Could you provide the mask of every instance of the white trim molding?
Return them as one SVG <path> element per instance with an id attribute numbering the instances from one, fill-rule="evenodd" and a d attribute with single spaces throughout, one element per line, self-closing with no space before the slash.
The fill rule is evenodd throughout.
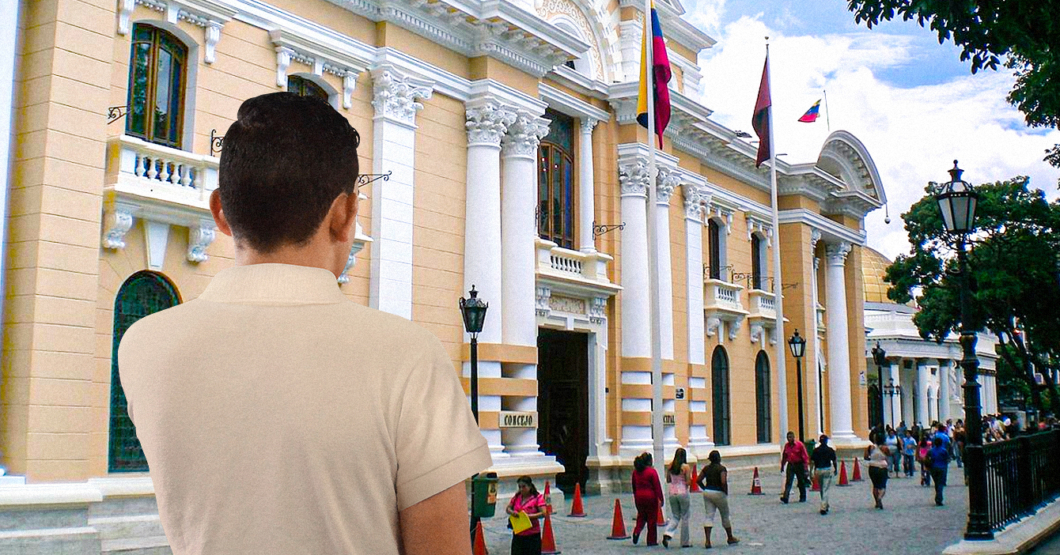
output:
<path id="1" fill-rule="evenodd" d="M 119 0 L 117 34 L 124 36 L 132 31 L 132 14 L 137 4 L 143 5 L 149 9 L 163 13 L 166 22 L 175 25 L 180 21 L 186 21 L 204 29 L 204 62 L 211 65 L 215 60 L 215 48 L 220 39 L 223 26 L 238 12 L 225 3 L 214 0 Z"/>

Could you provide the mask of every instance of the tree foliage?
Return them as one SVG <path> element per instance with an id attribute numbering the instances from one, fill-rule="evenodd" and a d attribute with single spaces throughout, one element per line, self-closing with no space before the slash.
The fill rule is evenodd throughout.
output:
<path id="1" fill-rule="evenodd" d="M 980 196 L 968 253 L 969 278 L 973 310 L 968 323 L 972 329 L 987 329 L 1002 340 L 999 354 L 1006 368 L 1018 369 L 1034 400 L 1040 406 L 1040 388 L 1034 385 L 1034 371 L 1056 378 L 1060 360 L 1060 202 L 1049 202 L 1041 190 L 1028 189 L 1028 178 L 1018 177 L 1008 181 L 980 185 L 976 189 Z M 960 284 L 956 254 L 958 239 L 945 232 L 935 196 L 942 186 L 931 182 L 925 189 L 926 195 L 903 216 L 912 250 L 908 255 L 900 255 L 887 270 L 885 279 L 889 284 L 888 297 L 895 302 L 905 303 L 915 299 L 921 308 L 913 319 L 923 337 L 941 342 L 951 333 L 958 333 L 961 327 Z M 1054 386 L 1050 391 L 1052 406 L 1060 407 L 1057 391 Z"/>
<path id="2" fill-rule="evenodd" d="M 971 61 L 972 74 L 984 68 L 995 70 L 1001 65 L 1014 71 L 1017 80 L 1007 99 L 1025 115 L 1026 123 L 1033 127 L 1058 127 L 1060 123 L 1060 12 L 1060 0 L 848 0 L 848 7 L 855 15 L 856 23 L 865 23 L 868 28 L 899 17 L 904 21 L 914 20 L 921 26 L 936 32 L 940 45 L 949 39 L 962 48 L 961 61 Z M 1048 152 L 1045 160 L 1060 168 L 1060 144 Z"/>

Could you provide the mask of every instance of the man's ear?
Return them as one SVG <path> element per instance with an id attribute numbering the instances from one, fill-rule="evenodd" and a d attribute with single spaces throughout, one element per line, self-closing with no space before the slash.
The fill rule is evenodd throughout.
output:
<path id="1" fill-rule="evenodd" d="M 211 192 L 209 200 L 209 206 L 215 222 L 219 230 L 224 234 L 229 236 L 233 235 L 230 227 L 224 215 L 221 205 L 219 190 L 216 189 Z"/>
<path id="2" fill-rule="evenodd" d="M 358 213 L 359 205 L 359 192 L 355 188 L 350 194 L 342 193 L 336 198 L 329 213 L 330 217 L 330 224 L 332 236 L 336 239 L 343 242 L 349 242 L 352 238 L 355 228 L 355 224 Z"/>

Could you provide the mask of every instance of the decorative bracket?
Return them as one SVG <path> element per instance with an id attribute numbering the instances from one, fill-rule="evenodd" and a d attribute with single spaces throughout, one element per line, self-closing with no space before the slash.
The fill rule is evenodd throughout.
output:
<path id="1" fill-rule="evenodd" d="M 392 170 L 391 170 L 384 174 L 358 174 L 356 187 L 359 188 L 380 180 L 388 182 L 392 174 Z"/>
<path id="2" fill-rule="evenodd" d="M 605 234 L 615 230 L 623 230 L 626 226 L 625 222 L 618 224 L 597 224 L 594 219 L 593 225 L 593 235 L 594 239 Z"/>
<path id="3" fill-rule="evenodd" d="M 210 136 L 210 156 L 215 156 L 215 153 L 219 153 L 223 149 L 223 145 L 224 135 L 216 135 L 216 129 L 211 129 Z"/>
<path id="4" fill-rule="evenodd" d="M 108 108 L 108 124 L 112 123 L 125 116 L 128 110 L 128 106 L 112 106 Z"/>

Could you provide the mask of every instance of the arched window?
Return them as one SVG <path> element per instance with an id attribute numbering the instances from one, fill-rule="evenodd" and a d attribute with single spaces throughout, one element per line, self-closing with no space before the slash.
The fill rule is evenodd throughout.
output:
<path id="1" fill-rule="evenodd" d="M 573 118 L 551 110 L 547 110 L 545 117 L 551 121 L 548 135 L 540 142 L 539 155 L 538 231 L 540 237 L 553 242 L 559 246 L 570 249 L 574 249 L 574 215 L 573 166 Z"/>
<path id="2" fill-rule="evenodd" d="M 756 409 L 757 419 L 757 443 L 771 443 L 771 428 L 772 424 L 771 415 L 770 374 L 770 365 L 768 357 L 764 351 L 760 351 L 757 356 L 755 366 Z"/>
<path id="3" fill-rule="evenodd" d="M 295 75 L 288 76 L 287 91 L 298 95 L 317 98 L 325 102 L 329 102 L 329 94 L 320 86 L 309 79 Z"/>
<path id="4" fill-rule="evenodd" d="M 709 278 L 717 280 L 722 280 L 724 259 L 722 251 L 721 226 L 713 219 L 708 219 L 709 267 Z"/>
<path id="5" fill-rule="evenodd" d="M 151 142 L 175 148 L 181 148 L 183 128 L 185 94 L 188 58 L 188 49 L 181 41 L 165 30 L 147 24 L 136 24 L 133 29 L 127 105 L 126 134 Z"/>
<path id="6" fill-rule="evenodd" d="M 713 431 L 715 444 L 720 446 L 729 445 L 731 441 L 729 361 L 724 348 L 718 346 L 714 351 L 711 365 L 712 369 L 713 409 Z"/>
<path id="7" fill-rule="evenodd" d="M 138 320 L 148 315 L 179 304 L 180 298 L 175 288 L 166 278 L 153 272 L 141 271 L 130 277 L 121 287 L 115 300 L 112 351 L 112 363 L 110 409 L 109 458 L 109 472 L 139 472 L 148 471 L 148 466 L 132 422 L 128 415 L 126 398 L 120 380 L 118 361 L 119 346 L 124 333 Z"/>

